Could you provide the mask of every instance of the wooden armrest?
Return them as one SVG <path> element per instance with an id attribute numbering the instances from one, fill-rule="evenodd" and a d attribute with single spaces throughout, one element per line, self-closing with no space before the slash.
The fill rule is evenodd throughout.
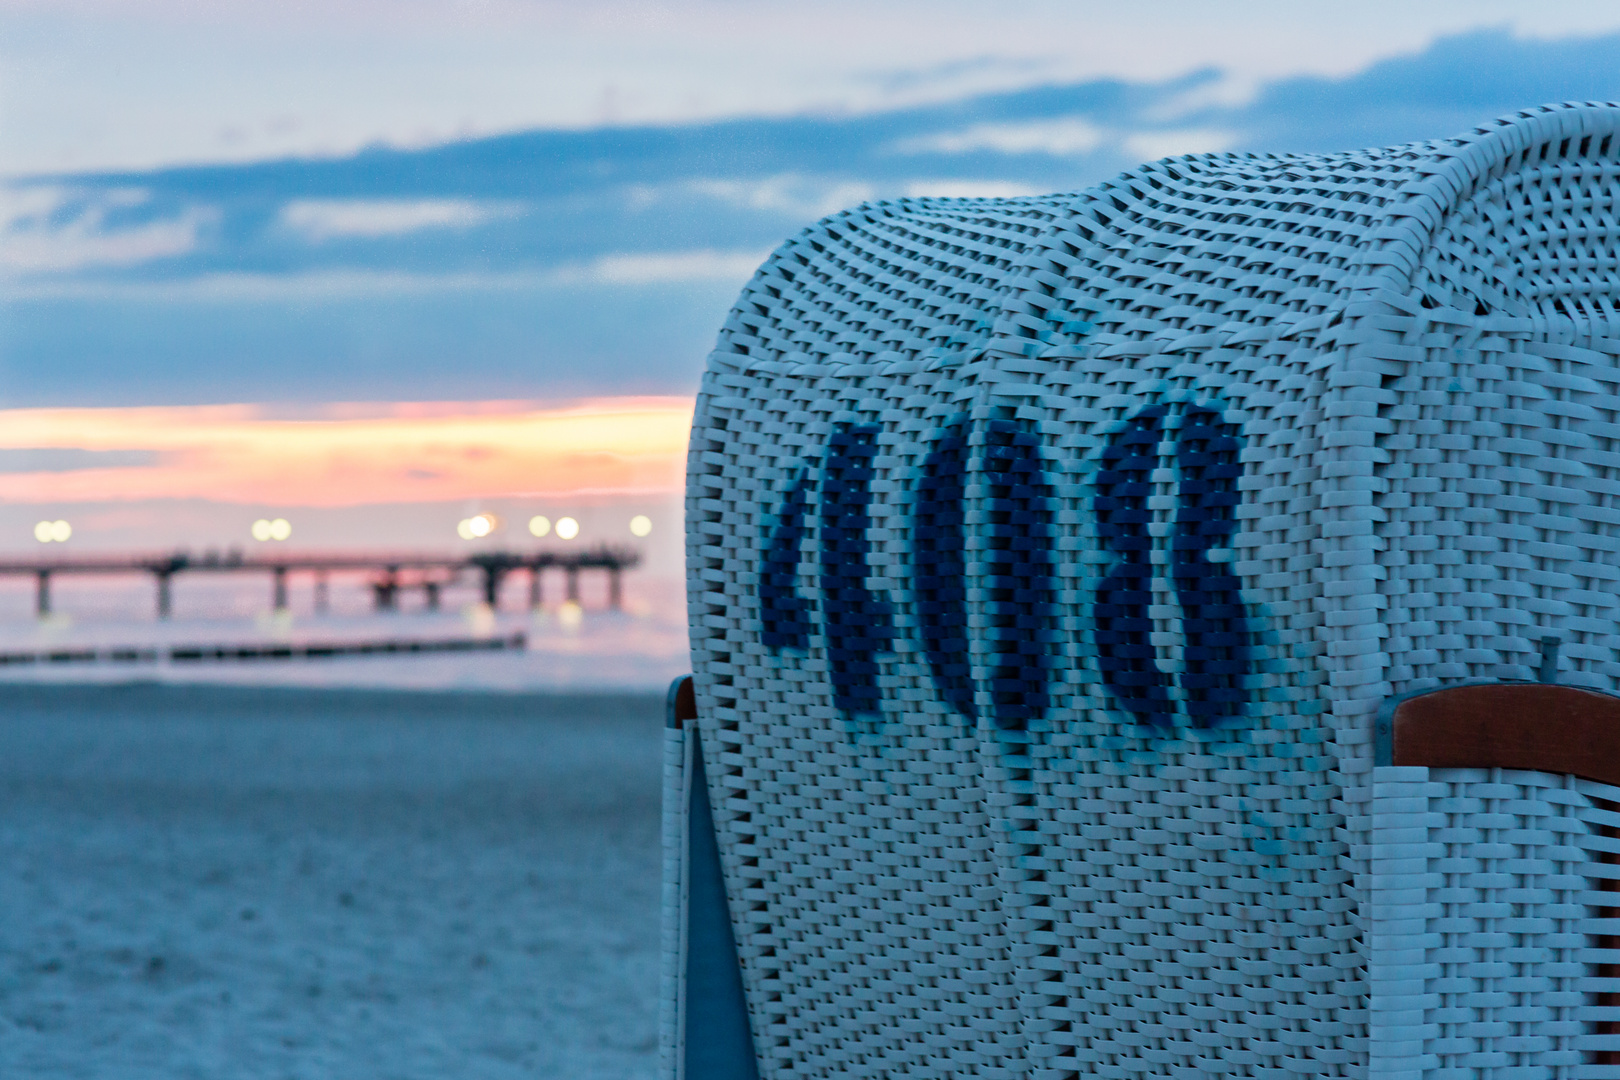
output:
<path id="1" fill-rule="evenodd" d="M 1620 784 L 1620 696 L 1561 685 L 1532 683 L 1493 683 L 1450 687 L 1393 700 L 1380 711 L 1377 734 L 1378 765 L 1520 769 L 1569 774 L 1605 783 Z"/>

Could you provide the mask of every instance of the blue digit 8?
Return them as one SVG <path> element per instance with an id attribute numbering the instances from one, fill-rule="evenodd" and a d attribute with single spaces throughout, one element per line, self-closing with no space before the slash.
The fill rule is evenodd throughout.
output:
<path id="1" fill-rule="evenodd" d="M 913 580 L 922 642 L 936 688 L 945 702 L 965 718 L 978 718 L 969 657 L 966 578 L 965 498 L 969 453 L 967 418 L 958 418 L 946 426 L 923 463 L 914 513 Z"/>
<path id="2" fill-rule="evenodd" d="M 1241 713 L 1246 699 L 1244 681 L 1251 667 L 1252 620 L 1241 599 L 1240 581 L 1225 564 L 1209 561 L 1210 550 L 1227 544 L 1236 527 L 1241 441 L 1238 426 L 1225 422 L 1218 407 L 1190 404 L 1181 411 L 1175 435 L 1176 509 L 1168 575 L 1181 611 L 1181 692 L 1188 721 L 1200 728 Z M 1120 558 L 1097 586 L 1095 622 L 1101 679 L 1122 707 L 1143 724 L 1169 726 L 1173 719 L 1169 676 L 1157 666 L 1150 613 L 1153 577 L 1150 497 L 1152 476 L 1171 413 L 1165 405 L 1152 405 L 1135 414 L 1104 448 L 1093 501 L 1102 543 Z"/>
<path id="3" fill-rule="evenodd" d="M 1214 408 L 1191 406 L 1184 411 L 1176 443 L 1176 460 L 1179 472 L 1178 505 L 1172 553 L 1172 578 L 1182 613 L 1184 643 L 1182 684 L 1189 718 L 1198 727 L 1241 712 L 1244 702 L 1243 681 L 1250 664 L 1250 621 L 1240 595 L 1240 582 L 1225 563 L 1208 562 L 1209 549 L 1226 545 L 1236 527 L 1235 510 L 1240 498 L 1237 483 L 1242 471 L 1237 427 L 1226 423 Z"/>

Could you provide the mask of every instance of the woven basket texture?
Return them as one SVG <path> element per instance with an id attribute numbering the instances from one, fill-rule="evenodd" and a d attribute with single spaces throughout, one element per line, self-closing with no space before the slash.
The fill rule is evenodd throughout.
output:
<path id="1" fill-rule="evenodd" d="M 744 289 L 709 359 L 690 443 L 687 520 L 690 627 L 703 750 L 762 1077 L 788 1077 L 1609 1076 L 1604 944 L 1610 924 L 1598 892 L 1620 792 L 1568 777 L 1372 767 L 1372 716 L 1387 696 L 1469 679 L 1534 679 L 1542 637 L 1560 638 L 1563 682 L 1614 692 L 1620 678 L 1620 106 L 1573 103 L 1524 111 L 1452 139 L 1335 155 L 1208 155 L 1158 160 L 1084 192 L 1020 199 L 912 199 L 868 204 L 822 221 L 782 245 Z"/>

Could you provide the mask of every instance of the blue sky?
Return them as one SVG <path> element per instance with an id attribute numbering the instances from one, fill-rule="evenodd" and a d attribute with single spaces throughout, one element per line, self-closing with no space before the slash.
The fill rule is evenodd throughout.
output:
<path id="1" fill-rule="evenodd" d="M 307 26 L 260 6 L 0 3 L 0 245 L 0 406 L 515 399 L 691 393 L 723 313 L 752 268 L 776 243 L 823 214 L 867 199 L 920 194 L 1017 194 L 1079 189 L 1145 159 L 1193 151 L 1325 151 L 1448 135 L 1511 109 L 1555 100 L 1620 97 L 1620 12 L 1575 4 L 1539 22 L 1531 5 L 1360 5 L 1355 19 L 1326 6 L 1141 4 L 1132 17 L 1092 4 L 970 5 L 609 5 L 589 18 L 544 5 L 403 3 L 398 19 L 361 2 L 292 9 Z"/>

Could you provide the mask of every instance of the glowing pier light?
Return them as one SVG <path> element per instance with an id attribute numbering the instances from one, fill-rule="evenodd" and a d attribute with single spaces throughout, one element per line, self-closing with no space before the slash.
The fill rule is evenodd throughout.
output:
<path id="1" fill-rule="evenodd" d="M 528 520 L 528 528 L 531 534 L 538 538 L 547 536 L 552 528 L 552 524 L 548 517 L 537 515 Z"/>
<path id="2" fill-rule="evenodd" d="M 462 520 L 457 526 L 457 533 L 463 540 L 471 540 L 480 539 L 490 536 L 496 529 L 499 523 L 495 515 L 488 513 L 483 513 Z"/>
<path id="3" fill-rule="evenodd" d="M 649 535 L 652 529 L 651 519 L 645 515 L 636 515 L 629 521 L 629 528 L 632 534 L 637 537 L 645 537 Z"/>
<path id="4" fill-rule="evenodd" d="M 282 541 L 289 539 L 292 529 L 289 521 L 285 518 L 261 519 L 253 521 L 250 532 L 254 540 L 259 542 Z"/>
<path id="5" fill-rule="evenodd" d="M 65 542 L 72 536 L 72 526 L 65 520 L 39 521 L 34 528 L 34 535 L 36 540 L 42 543 L 57 542 Z"/>
<path id="6" fill-rule="evenodd" d="M 564 517 L 557 521 L 555 527 L 556 535 L 562 540 L 572 540 L 579 534 L 580 528 L 579 524 L 573 517 Z"/>

